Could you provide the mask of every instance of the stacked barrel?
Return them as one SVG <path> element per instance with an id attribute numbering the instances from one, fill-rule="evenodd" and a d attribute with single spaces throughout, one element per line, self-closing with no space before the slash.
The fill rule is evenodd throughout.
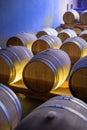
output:
<path id="1" fill-rule="evenodd" d="M 63 20 L 65 24 L 71 24 L 80 23 L 86 25 L 87 23 L 87 19 L 86 18 L 87 14 L 87 10 L 82 11 L 84 10 L 81 11 L 73 9 L 69 9 L 71 10 L 67 10 L 63 15 Z"/>
<path id="2" fill-rule="evenodd" d="M 1 77 L 0 78 L 1 83 L 10 84 L 18 81 L 19 80 L 23 80 L 24 85 L 30 90 L 33 92 L 40 93 L 48 93 L 49 91 L 58 89 L 65 81 L 69 82 L 69 86 L 72 94 L 76 95 L 72 93 L 80 93 L 77 91 L 82 91 L 80 90 L 76 90 L 72 92 L 71 87 L 72 85 L 72 90 L 74 84 L 71 80 L 71 76 L 73 77 L 76 73 L 72 71 L 74 66 L 76 66 L 78 61 L 86 56 L 87 56 L 87 47 L 86 30 L 82 31 L 79 35 L 73 29 L 68 27 L 63 29 L 59 31 L 51 27 L 47 27 L 40 30 L 35 34 L 25 33 L 20 33 L 8 39 L 6 44 L 6 48 L 2 48 L 0 52 L 0 58 L 1 62 L 0 73 Z M 81 99 L 87 102 L 86 98 L 83 97 L 85 96 L 80 96 L 77 94 L 76 96 Z M 66 19 L 66 18 L 68 14 L 63 14 L 66 15 L 64 19 Z M 78 79 L 77 78 L 78 82 L 82 81 Z M 84 90 L 86 88 L 84 87 L 83 87 Z M 80 84 L 79 82 L 77 86 Z M 69 16 L 71 13 L 70 11 Z M 82 86 L 80 86 L 81 88 L 82 89 Z M 81 94 L 84 95 L 84 94 L 85 93 Z"/>
<path id="3" fill-rule="evenodd" d="M 64 27 L 67 28 L 71 28 L 73 30 L 77 33 L 78 39 L 77 37 L 73 38 L 69 38 L 63 42 L 63 46 L 62 44 L 61 49 L 65 50 L 70 56 L 71 62 L 73 66 L 72 67 L 69 77 L 69 87 L 72 94 L 77 97 L 85 101 L 86 102 L 87 102 L 87 98 L 86 83 L 87 79 L 86 74 L 86 67 L 87 69 L 86 65 L 87 51 L 87 10 L 82 11 L 80 10 L 81 11 L 77 10 L 71 9 L 67 11 L 66 11 L 63 16 L 64 24 L 63 28 Z M 68 48 L 71 47 L 71 50 Z M 72 44 L 73 42 L 73 46 Z M 79 50 L 80 49 L 82 50 Z M 81 57 L 78 57 L 79 56 Z"/>
<path id="4" fill-rule="evenodd" d="M 72 95 L 86 102 L 87 102 L 87 88 L 86 90 L 87 82 L 87 32 L 86 28 L 82 29 L 76 26 L 77 23 L 87 24 L 85 19 L 85 22 L 83 17 L 86 17 L 86 11 L 79 14 L 76 10 L 70 10 L 65 13 L 63 17 L 65 24 L 67 24 L 67 27 L 63 26 L 55 29 L 51 27 L 47 27 L 40 30 L 35 34 L 28 33 L 24 32 L 18 34 L 12 37 L 8 38 L 6 45 L 6 47 L 0 49 L 0 84 L 1 82 L 0 91 L 1 95 L 0 100 L 1 114 L 0 116 L 2 120 L 0 120 L 4 125 L 0 125 L 0 130 L 5 130 L 7 127 L 7 130 L 13 130 L 17 125 L 21 116 L 21 107 L 19 102 L 16 97 L 15 103 L 12 98 L 16 96 L 5 85 L 9 85 L 14 83 L 20 80 L 22 80 L 24 84 L 28 89 L 34 93 L 38 93 L 39 94 L 44 93 L 48 93 L 52 90 L 58 89 L 66 80 L 69 84 L 69 88 Z M 58 97 L 50 100 L 38 108 L 34 110 L 34 115 L 32 112 L 15 130 L 41 129 L 46 130 L 50 129 L 51 130 L 50 125 L 51 120 L 53 125 L 52 128 L 53 128 L 55 124 L 53 119 L 57 121 L 56 125 L 59 129 L 60 120 L 66 121 L 66 123 L 60 126 L 60 129 L 65 129 L 70 130 L 80 128 L 78 130 L 87 128 L 87 115 L 85 115 L 87 109 L 87 105 L 79 100 L 73 97 Z M 41 112 L 39 117 L 42 121 L 40 126 L 37 119 L 34 123 L 33 119 L 38 116 L 41 109 Z M 73 120 L 74 119 L 76 120 L 72 125 L 74 126 L 71 128 L 69 127 L 70 123 L 69 121 Z M 79 121 L 77 128 L 74 127 L 77 120 Z M 9 104 L 14 109 L 8 109 Z M 47 126 L 46 122 L 47 120 L 50 126 Z M 73 116 L 69 117 L 69 112 Z M 10 98 L 4 99 L 10 95 Z M 27 125 L 29 120 L 30 125 L 31 126 Z M 15 104 L 15 106 L 13 106 L 13 102 Z M 80 107 L 77 107 L 79 103 Z M 4 98 L 2 97 L 4 94 Z M 76 106 L 76 108 L 73 107 Z M 15 114 L 15 118 L 14 115 L 12 115 Z M 41 127 L 44 126 L 44 128 Z M 82 126 L 81 124 L 82 121 Z"/>

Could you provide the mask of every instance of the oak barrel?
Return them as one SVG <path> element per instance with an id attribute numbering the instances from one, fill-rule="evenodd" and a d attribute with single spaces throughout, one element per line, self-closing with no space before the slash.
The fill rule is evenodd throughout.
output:
<path id="1" fill-rule="evenodd" d="M 64 29 L 62 26 L 59 26 L 54 29 L 58 32 L 58 33 Z"/>
<path id="2" fill-rule="evenodd" d="M 87 24 L 87 10 L 86 10 L 82 11 L 82 12 L 80 16 L 80 22 L 85 25 Z"/>
<path id="3" fill-rule="evenodd" d="M 83 30 L 79 27 L 73 27 L 73 29 L 76 33 L 78 37 L 79 35 Z"/>
<path id="4" fill-rule="evenodd" d="M 35 41 L 32 45 L 32 51 L 34 55 L 40 52 L 49 48 L 55 49 L 59 49 L 62 44 L 62 42 L 60 38 L 56 36 L 48 35 L 44 35 L 42 36 Z"/>
<path id="5" fill-rule="evenodd" d="M 0 50 L 0 82 L 5 84 L 9 84 L 17 81 L 21 79 L 22 79 L 22 73 L 23 69 L 28 62 L 33 56 L 33 54 L 30 50 L 23 46 L 13 46 L 5 48 L 4 48 Z"/>
<path id="6" fill-rule="evenodd" d="M 73 97 L 63 96 L 57 96 L 55 97 L 50 99 L 35 109 L 23 119 L 20 123 L 15 129 L 16 130 L 39 130 L 37 129 L 46 130 L 75 130 L 86 130 L 87 128 L 87 104 L 82 101 L 78 99 Z M 34 120 L 37 119 L 39 120 Z"/>
<path id="7" fill-rule="evenodd" d="M 84 30 L 78 35 L 85 40 L 87 43 L 87 30 Z"/>
<path id="8" fill-rule="evenodd" d="M 63 20 L 65 24 L 73 24 L 78 23 L 80 19 L 80 15 L 79 14 L 76 10 L 72 9 L 70 9 L 66 11 L 63 15 Z"/>
<path id="9" fill-rule="evenodd" d="M 72 66 L 74 65 L 76 61 L 80 59 L 82 57 L 86 55 L 87 55 L 87 49 L 85 49 L 83 48 L 86 47 L 87 48 L 86 45 L 87 47 L 87 42 L 85 40 L 78 36 L 79 37 L 69 38 L 63 42 L 63 43 L 60 48 L 61 49 L 66 52 L 69 56 L 70 57 Z"/>
<path id="10" fill-rule="evenodd" d="M 46 50 L 41 52 L 34 56 L 27 64 L 24 68 L 23 73 L 23 79 L 24 83 L 27 87 L 33 91 L 38 92 L 47 92 L 51 90 L 51 89 L 55 89 L 59 87 L 66 79 L 69 73 L 71 65 L 71 62 L 69 56 L 64 51 L 55 49 L 48 49 Z"/>
<path id="11" fill-rule="evenodd" d="M 18 124 L 20 122 L 22 114 L 22 110 L 20 102 L 18 98 L 12 90 L 3 84 L 0 84 L 0 130 L 14 130 L 14 129 Z"/>
<path id="12" fill-rule="evenodd" d="M 24 46 L 28 48 L 30 51 L 31 49 L 32 44 L 36 39 L 37 41 L 37 39 L 36 35 L 32 33 L 28 33 L 22 32 L 23 33 L 16 34 L 16 35 L 9 38 L 8 39 L 6 44 L 7 48 L 9 46 Z"/>
<path id="13" fill-rule="evenodd" d="M 72 37 L 76 37 L 77 36 L 76 32 L 72 29 L 67 28 L 65 29 L 64 29 L 57 34 L 59 35 L 57 35 L 62 41 L 63 42 L 67 39 Z"/>
<path id="14" fill-rule="evenodd" d="M 44 35 L 50 35 L 57 36 L 58 33 L 54 28 L 50 27 L 44 27 L 46 28 L 42 28 L 39 32 L 38 31 L 36 35 L 37 37 L 38 38 Z"/>
<path id="15" fill-rule="evenodd" d="M 69 83 L 69 87 L 71 92 L 75 97 L 79 98 L 87 103 L 87 56 L 83 57 L 76 62 L 73 67 L 70 74 Z"/>

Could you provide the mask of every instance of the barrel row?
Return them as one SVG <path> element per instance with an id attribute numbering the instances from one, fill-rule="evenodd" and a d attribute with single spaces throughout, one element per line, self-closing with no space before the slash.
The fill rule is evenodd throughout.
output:
<path id="1" fill-rule="evenodd" d="M 51 28 L 45 28 L 43 29 L 38 32 L 37 32 L 36 36 L 35 34 L 25 33 L 20 33 L 15 36 L 8 38 L 7 42 L 6 43 L 7 48 L 9 46 L 24 46 L 28 48 L 30 50 L 35 54 L 46 49 L 51 48 L 56 49 L 54 48 L 59 49 L 62 44 L 62 42 L 63 42 L 67 39 L 69 38 L 78 36 L 82 38 L 87 41 L 86 34 L 87 36 L 87 30 L 84 30 L 78 33 L 77 30 L 78 32 L 77 28 L 75 31 L 72 27 L 72 29 L 68 28 L 64 29 L 59 32 L 58 33 L 55 29 Z M 40 36 L 37 37 L 38 33 Z M 55 31 L 56 33 L 56 34 L 54 33 Z M 45 33 L 42 33 L 43 32 Z"/>
<path id="2" fill-rule="evenodd" d="M 65 24 L 71 24 L 80 23 L 85 25 L 86 23 L 87 25 L 87 10 L 81 11 L 82 10 L 78 11 L 74 9 L 71 9 L 67 11 L 63 14 L 63 20 Z"/>
<path id="3" fill-rule="evenodd" d="M 72 67 L 76 61 L 80 58 L 86 55 L 87 55 L 87 30 L 82 31 L 78 36 L 75 31 L 72 29 L 66 28 L 59 32 L 57 36 L 48 35 L 44 35 L 38 38 L 32 45 L 32 49 L 31 49 L 34 55 L 35 55 L 40 52 L 49 48 L 54 49 L 61 49 L 68 53 L 69 57 L 70 56 Z"/>
<path id="4" fill-rule="evenodd" d="M 50 34 L 43 35 L 38 38 L 31 43 L 28 41 L 27 45 L 26 47 L 35 55 L 40 52 L 50 48 L 53 49 L 62 49 L 66 52 L 67 52 L 71 59 L 72 65 L 74 64 L 77 59 L 87 54 L 85 52 L 87 51 L 83 51 L 83 46 L 87 45 L 86 44 L 86 36 L 85 36 L 87 32 L 86 30 L 82 32 L 78 37 L 76 33 L 73 29 L 66 28 L 68 29 L 65 29 L 61 31 L 56 35 L 58 36 L 50 35 L 52 34 L 48 35 Z M 23 40 L 21 39 L 26 39 L 26 36 L 21 33 L 20 36 L 22 37 L 18 38 L 20 37 L 16 37 L 16 38 L 14 41 L 14 37 L 9 38 L 7 42 L 7 47 L 12 46 L 20 46 L 20 42 L 18 42 L 15 44 L 15 40 L 17 41 L 16 39 L 20 39 L 21 42 Z M 65 44 L 70 41 L 71 42 L 72 40 L 72 44 Z M 23 46 L 25 46 L 26 45 L 25 42 L 23 42 Z M 48 28 L 46 28 L 45 27 L 45 32 L 46 30 L 47 29 L 48 31 Z M 51 32 L 53 32 L 50 29 L 49 29 Z M 28 46 L 31 46 L 29 49 Z M 39 34 L 41 32 L 40 30 Z M 77 42 L 78 40 L 78 44 Z M 81 46 L 80 44 L 81 42 Z M 72 46 L 72 50 L 71 48 Z M 82 45 L 83 44 L 85 45 Z M 78 54 L 75 54 L 76 53 Z"/>
<path id="5" fill-rule="evenodd" d="M 66 53 L 69 53 L 69 51 L 66 52 L 60 49 L 56 50 L 57 49 L 48 49 L 46 50 L 41 52 L 34 56 L 28 63 L 25 67 L 23 73 L 23 79 L 24 83 L 28 88 L 34 92 L 39 93 L 44 93 L 49 92 L 49 91 L 58 89 L 65 81 L 68 81 L 68 86 L 72 94 L 73 95 L 86 102 L 87 102 L 87 70 L 86 72 L 87 66 L 87 54 L 82 56 L 82 57 L 75 56 L 74 60 L 75 62 L 73 66 L 71 65 L 71 61 L 69 55 Z M 79 44 L 83 44 L 79 46 L 77 45 L 79 39 L 76 40 L 78 41 L 72 41 L 77 43 L 75 43 L 75 48 L 83 48 L 84 44 L 83 42 Z M 79 53 L 78 49 L 76 49 L 76 53 L 78 54 Z M 71 48 L 72 46 L 72 42 L 70 43 L 67 42 L 67 44 L 71 44 Z M 87 46 L 86 49 L 86 54 L 87 52 Z M 71 60 L 72 58 L 72 53 L 71 55 Z"/>
<path id="6" fill-rule="evenodd" d="M 11 84 L 17 82 L 17 81 L 25 79 L 26 82 L 28 82 L 28 81 L 32 83 L 31 84 L 33 83 L 33 78 L 35 78 L 35 76 L 40 84 L 39 80 L 40 80 L 39 78 L 41 78 L 41 83 L 43 87 L 45 84 L 46 86 L 48 85 L 46 92 L 47 91 L 51 89 L 54 85 L 54 89 L 59 83 L 58 87 L 61 83 L 65 82 L 64 81 L 67 77 L 69 73 L 71 65 L 71 62 L 69 56 L 64 51 L 56 49 L 51 49 L 45 50 L 40 53 L 36 54 L 38 55 L 33 56 L 33 53 L 26 48 L 27 47 L 17 46 L 13 46 L 9 47 L 1 49 L 0 54 L 0 82 L 6 84 Z M 31 74 L 28 74 L 28 67 L 32 72 L 29 73 Z M 39 72 L 40 68 L 42 72 L 40 76 Z M 27 81 L 28 78 L 27 76 L 30 76 L 30 81 L 29 80 Z M 27 65 L 28 63 L 30 64 L 31 62 L 31 65 Z M 63 67 L 62 69 L 63 63 L 65 67 Z M 43 91 L 45 90 L 40 90 Z M 37 66 L 37 70 L 36 68 Z M 63 75 L 63 79 L 62 77 Z M 46 81 L 47 80 L 49 81 Z M 47 82 L 47 85 L 46 84 Z"/>
<path id="7" fill-rule="evenodd" d="M 44 35 L 37 39 L 34 43 L 37 43 L 40 39 L 40 42 L 36 45 L 41 45 L 36 48 L 38 48 L 41 46 L 41 50 L 38 51 L 37 56 L 35 53 L 34 58 L 32 53 L 30 57 L 28 54 L 29 57 L 25 58 L 27 56 L 26 52 L 25 50 L 23 54 L 23 50 L 24 45 L 23 47 L 19 46 L 14 46 L 7 49 L 8 48 L 1 49 L 1 64 L 1 74 L 0 79 L 2 83 L 12 83 L 12 82 L 20 80 L 22 78 L 24 79 L 26 87 L 27 86 L 29 86 L 29 89 L 42 92 L 45 91 L 50 91 L 51 89 L 59 87 L 62 83 L 66 80 L 70 73 L 70 71 L 74 64 L 81 58 L 87 55 L 87 42 L 81 37 L 74 35 L 76 33 L 70 33 L 73 32 L 71 29 L 66 29 L 67 31 L 64 30 L 65 32 L 71 36 L 72 37 L 68 37 L 66 40 L 62 41 L 61 40 L 59 37 L 50 35 Z M 63 51 L 69 55 L 70 61 L 68 62 L 66 59 L 66 63 L 65 67 L 63 61 L 62 57 L 60 61 L 60 57 L 62 56 L 58 55 L 58 58 L 57 60 L 56 56 L 47 55 L 49 54 L 46 52 L 51 52 L 51 51 L 46 51 L 47 48 L 52 50 L 52 54 L 53 54 L 53 50 L 55 50 L 57 54 L 58 51 Z M 31 70 L 31 72 L 25 69 L 23 68 L 30 68 L 30 67 L 35 69 Z M 43 73 L 42 78 L 40 75 L 40 67 L 42 67 L 42 70 L 41 70 Z M 30 81 L 28 85 L 28 77 L 29 76 L 27 76 L 29 72 L 30 74 Z M 33 62 L 34 60 L 34 64 L 28 61 L 32 58 L 35 59 L 31 61 Z M 35 78 L 35 80 L 34 84 L 39 84 L 39 87 L 38 85 L 36 86 L 32 85 Z M 47 90 L 44 88 L 45 84 L 47 87 L 48 85 Z M 30 50 L 25 47 L 28 53 L 28 51 Z M 42 51 L 45 51 L 44 56 L 42 52 Z M 4 73 L 3 68 L 6 68 Z M 67 71 L 66 76 L 65 74 L 65 70 Z M 36 67 L 37 65 L 38 69 L 36 71 Z M 29 62 L 29 66 L 26 64 Z M 69 62 L 71 62 L 71 66 L 70 68 L 70 64 Z M 41 88 L 40 90 L 40 86 L 44 86 Z M 17 49 L 15 53 L 14 50 L 16 49 Z M 57 44 L 57 40 L 58 42 L 60 44 Z M 15 55 L 15 58 L 13 58 L 14 56 L 12 55 Z M 20 65 L 22 66 L 22 69 L 19 68 L 21 68 Z M 66 69 L 66 66 L 67 66 L 68 69 Z M 37 75 L 34 74 L 37 72 Z M 23 67 L 26 65 L 27 67 Z M 3 81 L 3 77 L 5 77 L 4 79 Z M 16 48 L 15 49 L 11 49 L 14 48 Z M 25 75 L 25 77 L 23 77 L 24 75 Z M 46 77 L 47 74 L 47 79 Z M 64 75 L 65 77 L 62 76 Z M 50 46 L 48 47 L 46 46 Z M 40 56 L 39 54 L 40 52 Z M 22 59 L 22 63 L 21 61 Z M 38 64 L 39 62 L 39 66 Z M 25 70 L 25 72 L 23 71 Z M 68 76 L 67 74 L 68 72 Z M 31 85 L 29 85 L 30 83 Z M 23 58 L 22 56 L 23 55 Z M 30 64 L 31 63 L 31 66 Z M 45 71 L 46 70 L 48 71 Z M 49 80 L 50 79 L 52 80 Z M 37 88 L 39 89 L 36 89 Z"/>
<path id="8" fill-rule="evenodd" d="M 0 66 L 1 64 L 0 71 L 0 82 L 6 84 L 13 83 L 21 79 L 23 80 L 25 85 L 31 90 L 37 92 L 48 92 L 51 90 L 56 89 L 62 85 L 68 78 L 70 85 L 68 85 L 73 87 L 73 81 L 74 80 L 69 80 L 77 73 L 74 72 L 74 75 L 72 72 L 72 75 L 70 74 L 76 62 L 78 62 L 80 59 L 85 57 L 86 56 L 87 56 L 87 44 L 85 40 L 84 40 L 80 37 L 75 37 L 73 38 L 69 38 L 64 42 L 60 48 L 61 49 L 48 49 L 44 50 L 33 56 L 32 52 L 30 51 L 26 47 L 18 46 L 13 46 L 6 48 L 1 49 L 0 54 Z M 81 89 L 83 88 L 83 91 L 85 91 L 85 93 L 81 94 L 80 92 L 80 94 L 85 96 L 81 97 L 84 101 L 84 97 L 86 97 L 86 92 L 84 89 L 86 88 L 86 76 L 83 75 L 82 81 L 80 79 L 81 83 L 78 83 L 76 88 L 80 85 Z M 79 82 L 78 75 L 76 79 L 76 81 Z M 84 74 L 87 72 L 83 72 Z M 82 83 L 83 85 L 84 87 L 82 87 Z M 82 82 L 83 81 L 84 79 L 84 82 Z M 72 85 L 71 82 L 71 81 L 72 81 Z"/>
<path id="9" fill-rule="evenodd" d="M 21 119 L 22 114 L 22 110 L 20 102 L 18 98 L 14 92 L 7 86 L 3 84 L 0 83 L 0 130 L 14 130 L 14 129 L 19 123 Z"/>

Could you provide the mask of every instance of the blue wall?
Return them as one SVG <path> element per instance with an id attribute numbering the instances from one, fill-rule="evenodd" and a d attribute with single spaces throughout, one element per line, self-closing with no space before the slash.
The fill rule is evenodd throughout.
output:
<path id="1" fill-rule="evenodd" d="M 9 37 L 16 34 L 20 32 L 36 32 L 40 30 L 42 28 L 48 26 L 54 27 L 54 28 L 60 25 L 61 22 L 60 17 L 61 12 L 62 8 L 62 4 L 65 4 L 61 1 L 63 0 L 0 0 L 0 38 L 5 37 Z"/>

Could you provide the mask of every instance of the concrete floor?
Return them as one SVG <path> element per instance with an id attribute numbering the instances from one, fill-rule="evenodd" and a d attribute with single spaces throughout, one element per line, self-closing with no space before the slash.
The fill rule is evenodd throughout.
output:
<path id="1" fill-rule="evenodd" d="M 21 94 L 17 94 L 17 98 L 18 97 L 22 107 L 22 119 L 28 115 L 32 110 L 42 104 L 44 101 L 39 100 L 30 98 L 25 96 L 26 95 Z"/>

